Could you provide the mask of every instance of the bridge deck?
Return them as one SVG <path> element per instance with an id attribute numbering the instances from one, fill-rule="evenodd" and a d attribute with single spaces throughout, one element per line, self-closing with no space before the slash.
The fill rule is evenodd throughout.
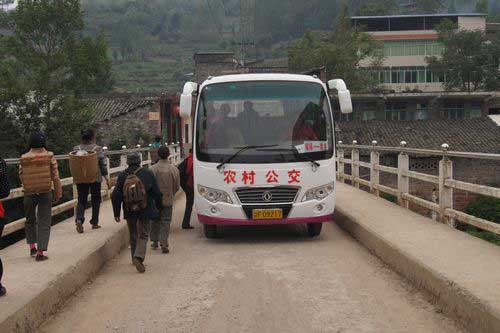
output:
<path id="1" fill-rule="evenodd" d="M 399 272 L 418 285 L 428 290 L 455 315 L 465 322 L 477 324 L 476 329 L 483 331 L 499 331 L 500 324 L 500 248 L 485 241 L 456 230 L 382 199 L 348 185 L 339 183 L 337 189 L 337 212 L 347 218 L 336 221 L 343 227 L 353 234 L 357 239 Z"/>
<path id="2" fill-rule="evenodd" d="M 105 201 L 101 210 L 102 228 L 96 231 L 91 230 L 87 222 L 85 226 L 85 234 L 76 234 L 73 218 L 56 225 L 52 229 L 48 252 L 49 260 L 41 263 L 35 262 L 34 258 L 29 257 L 29 250 L 24 240 L 2 250 L 0 254 L 4 265 L 4 276 L 2 283 L 6 286 L 8 294 L 0 299 L 0 332 L 9 332 L 14 327 L 21 323 L 20 331 L 31 330 L 35 328 L 52 312 L 94 274 L 98 272 L 107 260 L 115 256 L 126 243 L 127 235 L 125 223 L 118 224 L 114 221 L 110 201 Z"/>

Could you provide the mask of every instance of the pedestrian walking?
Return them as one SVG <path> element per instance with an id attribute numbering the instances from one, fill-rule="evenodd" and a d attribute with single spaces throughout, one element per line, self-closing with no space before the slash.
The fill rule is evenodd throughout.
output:
<path id="1" fill-rule="evenodd" d="M 161 213 L 162 203 L 162 194 L 159 188 L 153 173 L 149 170 L 141 167 L 141 159 L 138 153 L 134 153 L 127 157 L 128 168 L 119 175 L 115 188 L 112 194 L 112 201 L 115 221 L 120 223 L 120 216 L 123 205 L 124 218 L 126 219 L 130 236 L 130 244 L 132 261 L 136 268 L 141 273 L 145 273 L 145 268 L 144 263 L 150 231 L 150 220 L 157 218 L 155 211 Z"/>
<path id="2" fill-rule="evenodd" d="M 166 147 L 160 147 L 158 151 L 159 160 L 157 164 L 153 165 L 151 169 L 157 181 L 159 188 L 163 195 L 163 199 L 162 208 L 158 219 L 153 219 L 151 223 L 151 232 L 150 236 L 152 243 L 151 247 L 154 249 L 158 249 L 158 240 L 160 243 L 161 249 L 163 253 L 169 253 L 169 244 L 168 240 L 169 236 L 173 210 L 173 204 L 174 198 L 180 187 L 179 171 L 168 159 L 170 155 L 169 149 Z"/>
<path id="3" fill-rule="evenodd" d="M 57 202 L 62 196 L 62 189 L 61 182 L 59 177 L 58 164 L 52 152 L 46 150 L 46 136 L 43 132 L 39 131 L 32 134 L 29 141 L 29 152 L 21 156 L 19 172 L 24 192 L 24 206 L 26 217 L 26 223 L 25 227 L 26 239 L 30 249 L 30 255 L 35 257 L 36 262 L 48 260 L 48 258 L 45 254 L 48 248 L 50 236 L 52 216 L 51 215 L 52 201 Z"/>
<path id="4" fill-rule="evenodd" d="M 0 199 L 6 198 L 10 193 L 10 185 L 7 174 L 7 167 L 5 161 L 0 157 Z M 0 202 L 0 243 L 5 223 L 5 213 L 4 208 L 2 202 Z M 3 267 L 3 263 L 0 257 L 0 297 L 4 296 L 7 292 L 6 288 L 2 285 Z"/>
<path id="5" fill-rule="evenodd" d="M 151 148 L 157 148 L 157 149 L 161 147 L 162 147 L 161 141 L 162 139 L 162 137 L 158 135 L 156 137 L 155 135 L 154 143 L 151 144 Z"/>
<path id="6" fill-rule="evenodd" d="M 183 162 L 179 165 L 180 179 L 180 184 L 186 196 L 186 204 L 184 216 L 182 224 L 182 229 L 186 229 L 186 230 L 195 228 L 190 225 L 191 216 L 194 202 L 194 189 L 193 166 L 193 159 L 192 150 L 190 150 L 188 155 Z"/>
<path id="7" fill-rule="evenodd" d="M 110 181 L 108 175 L 106 159 L 103 149 L 96 144 L 96 139 L 95 132 L 90 129 L 81 131 L 81 144 L 73 148 L 77 155 L 82 151 L 82 155 L 90 152 L 94 152 L 97 154 L 98 164 L 97 172 L 95 177 L 95 181 L 90 183 L 77 183 L 78 201 L 76 209 L 76 229 L 78 233 L 83 233 L 84 231 L 83 225 L 85 220 L 84 214 L 88 199 L 89 191 L 91 195 L 92 216 L 90 222 L 93 230 L 101 228 L 99 224 L 99 216 L 101 201 L 102 201 L 101 196 L 102 179 L 104 178 L 106 182 L 107 188 L 110 188 Z"/>

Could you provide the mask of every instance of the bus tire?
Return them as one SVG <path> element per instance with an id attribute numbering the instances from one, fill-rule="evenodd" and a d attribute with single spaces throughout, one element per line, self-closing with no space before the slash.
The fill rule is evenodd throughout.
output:
<path id="1" fill-rule="evenodd" d="M 217 227 L 216 225 L 212 225 L 204 224 L 203 226 L 204 234 L 206 238 L 211 239 L 217 238 Z"/>
<path id="2" fill-rule="evenodd" d="M 308 225 L 307 223 L 307 229 L 308 235 L 311 239 L 312 238 L 319 236 L 321 232 L 323 223 L 309 223 Z"/>

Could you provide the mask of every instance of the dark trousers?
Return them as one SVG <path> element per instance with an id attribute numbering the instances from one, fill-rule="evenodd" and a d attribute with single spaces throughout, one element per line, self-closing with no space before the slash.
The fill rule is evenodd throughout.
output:
<path id="1" fill-rule="evenodd" d="M 173 206 L 167 206 L 162 209 L 159 219 L 151 220 L 151 231 L 150 235 L 151 241 L 156 242 L 160 241 L 161 248 L 165 247 L 168 248 L 169 245 L 168 240 L 170 232 L 170 227 L 172 218 Z"/>
<path id="2" fill-rule="evenodd" d="M 76 220 L 83 224 L 85 219 L 84 214 L 87 203 L 89 191 L 91 195 L 92 217 L 90 223 L 93 225 L 98 225 L 99 221 L 99 214 L 101 202 L 101 182 L 94 182 L 96 183 L 81 184 L 77 184 L 78 198 L 78 202 L 76 210 Z"/>
<path id="3" fill-rule="evenodd" d="M 187 227 L 191 225 L 190 224 L 191 217 L 194 201 L 194 190 L 192 189 L 188 188 L 184 189 L 186 196 L 186 204 L 184 216 L 182 224 L 183 227 Z"/>
<path id="4" fill-rule="evenodd" d="M 138 258 L 144 261 L 146 255 L 147 247 L 150 231 L 150 221 L 146 219 L 142 220 L 138 218 L 128 218 L 127 221 L 128 229 L 129 229 L 131 253 L 132 259 Z"/>
<path id="5" fill-rule="evenodd" d="M 26 217 L 26 223 L 25 227 L 26 239 L 28 244 L 37 244 L 37 248 L 43 251 L 47 251 L 49 240 L 50 239 L 51 223 L 52 192 L 46 192 L 48 193 L 26 195 L 24 198 L 24 206 Z"/>
<path id="6" fill-rule="evenodd" d="M 4 221 L 1 217 L 0 219 L 0 246 L 1 244 L 1 237 L 3 232 L 4 226 Z M 1 258 L 0 259 L 0 287 L 2 286 L 1 284 L 3 273 L 3 266 Z"/>

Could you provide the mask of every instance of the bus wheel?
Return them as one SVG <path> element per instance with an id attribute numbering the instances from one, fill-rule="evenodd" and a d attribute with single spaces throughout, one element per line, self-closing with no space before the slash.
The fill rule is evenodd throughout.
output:
<path id="1" fill-rule="evenodd" d="M 307 226 L 308 236 L 311 238 L 319 236 L 321 232 L 322 228 L 322 223 L 309 223 L 311 224 L 307 224 Z"/>
<path id="2" fill-rule="evenodd" d="M 217 237 L 217 227 L 216 225 L 212 225 L 204 224 L 203 226 L 204 234 L 206 238 L 212 239 Z"/>

